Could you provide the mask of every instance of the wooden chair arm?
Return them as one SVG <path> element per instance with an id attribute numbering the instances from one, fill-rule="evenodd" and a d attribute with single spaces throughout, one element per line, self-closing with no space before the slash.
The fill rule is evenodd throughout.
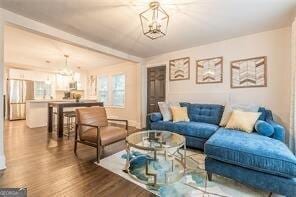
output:
<path id="1" fill-rule="evenodd" d="M 86 126 L 95 128 L 99 128 L 99 126 L 87 124 L 81 123 L 76 123 L 77 126 Z"/>
<path id="2" fill-rule="evenodd" d="M 127 127 L 125 127 L 127 131 L 128 129 L 128 120 L 118 119 L 108 119 L 108 121 L 114 121 L 121 122 L 125 122 L 125 126 Z"/>
<path id="3" fill-rule="evenodd" d="M 100 143 L 100 137 L 99 139 L 100 133 L 100 127 L 96 125 L 87 124 L 83 123 L 76 123 L 75 134 L 76 135 L 78 135 L 78 127 L 80 126 L 84 126 L 96 128 L 97 132 L 97 137 L 96 135 L 97 139 L 97 143 Z"/>

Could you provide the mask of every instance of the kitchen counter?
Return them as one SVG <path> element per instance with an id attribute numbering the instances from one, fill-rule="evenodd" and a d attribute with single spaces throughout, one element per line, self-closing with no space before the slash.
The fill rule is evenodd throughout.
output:
<path id="1" fill-rule="evenodd" d="M 48 103 L 54 103 L 52 102 L 61 103 L 59 102 L 66 103 L 74 103 L 75 101 L 75 99 L 45 99 L 43 100 L 27 100 L 26 103 L 26 125 L 30 128 L 45 127 L 47 126 L 48 118 Z M 81 99 L 81 102 L 94 102 L 97 100 L 91 99 Z M 74 110 L 70 108 L 69 108 L 66 110 Z"/>
<path id="2" fill-rule="evenodd" d="M 36 103 L 42 103 L 57 102 L 76 102 L 75 99 L 44 99 L 40 100 L 27 100 L 27 102 Z M 81 99 L 81 102 L 94 102 L 97 100 L 93 99 Z"/>
<path id="3" fill-rule="evenodd" d="M 57 136 L 59 137 L 63 137 L 64 127 L 64 110 L 69 109 L 69 108 L 73 110 L 73 108 L 91 107 L 96 106 L 103 106 L 103 104 L 102 102 L 92 101 L 82 101 L 80 102 L 49 102 L 48 105 L 48 131 L 50 134 L 53 130 L 54 117 L 53 119 L 54 113 L 53 114 L 54 107 L 57 111 L 56 115 L 57 125 Z"/>

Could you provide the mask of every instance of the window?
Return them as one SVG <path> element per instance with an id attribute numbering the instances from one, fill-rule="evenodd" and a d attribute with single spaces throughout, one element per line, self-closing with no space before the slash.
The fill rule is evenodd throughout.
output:
<path id="1" fill-rule="evenodd" d="M 108 77 L 106 76 L 99 76 L 97 82 L 98 80 L 98 91 L 97 95 L 98 93 L 98 98 L 99 102 L 103 102 L 105 104 L 103 105 L 108 105 L 109 101 L 108 103 L 108 92 L 109 94 L 108 87 Z"/>
<path id="2" fill-rule="evenodd" d="M 38 81 L 34 81 L 34 99 L 49 99 L 51 96 L 51 84 L 48 84 L 45 82 Z"/>
<path id="3" fill-rule="evenodd" d="M 125 102 L 125 76 L 124 74 L 121 74 L 117 75 L 113 75 L 112 78 L 112 105 L 114 106 L 118 106 L 123 107 Z"/>

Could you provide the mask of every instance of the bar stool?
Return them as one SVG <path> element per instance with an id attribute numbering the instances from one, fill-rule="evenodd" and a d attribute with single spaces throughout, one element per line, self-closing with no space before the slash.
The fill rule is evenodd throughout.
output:
<path id="1" fill-rule="evenodd" d="M 64 135 L 67 136 L 68 136 L 68 138 L 70 137 L 70 133 L 73 131 L 74 133 L 75 128 L 76 116 L 76 112 L 74 111 L 68 111 L 63 113 L 65 119 L 66 117 L 66 125 L 65 125 L 67 132 L 68 130 L 67 134 L 65 132 Z"/>

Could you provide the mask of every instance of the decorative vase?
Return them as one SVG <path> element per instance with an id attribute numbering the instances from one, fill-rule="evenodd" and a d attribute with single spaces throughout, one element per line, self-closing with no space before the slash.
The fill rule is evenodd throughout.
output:
<path id="1" fill-rule="evenodd" d="M 81 99 L 76 99 L 77 104 L 80 100 Z"/>

